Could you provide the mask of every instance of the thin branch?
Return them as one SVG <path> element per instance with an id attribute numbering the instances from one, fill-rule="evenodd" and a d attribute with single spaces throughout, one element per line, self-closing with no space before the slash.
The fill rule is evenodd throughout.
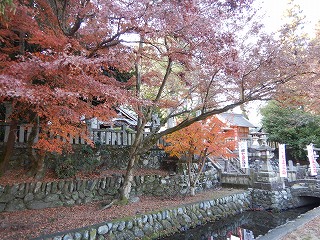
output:
<path id="1" fill-rule="evenodd" d="M 212 77 L 211 78 L 211 79 L 207 88 L 207 90 L 205 96 L 203 105 L 202 112 L 205 112 L 206 104 L 208 99 L 209 93 L 211 86 L 212 85 L 216 75 L 217 75 L 220 70 L 220 69 L 216 71 L 215 71 Z"/>
<path id="2" fill-rule="evenodd" d="M 150 147 L 159 139 L 164 136 L 175 132 L 187 127 L 196 122 L 199 121 L 203 120 L 211 116 L 222 113 L 241 105 L 246 102 L 252 101 L 258 99 L 251 98 L 247 98 L 244 100 L 239 100 L 239 101 L 218 109 L 214 109 L 204 113 L 196 117 L 186 119 L 179 124 L 171 128 L 169 128 L 161 132 L 153 134 L 148 135 L 143 141 L 140 147 L 140 150 Z"/>
<path id="3" fill-rule="evenodd" d="M 88 58 L 90 58 L 94 56 L 97 51 L 104 48 L 108 48 L 112 46 L 118 45 L 119 43 L 124 42 L 118 38 L 122 35 L 137 28 L 133 27 L 130 27 L 132 28 L 123 29 L 125 30 L 116 33 L 116 34 L 109 38 L 105 40 L 104 40 L 97 45 L 91 52 L 88 56 Z"/>
<path id="4" fill-rule="evenodd" d="M 163 92 L 165 86 L 170 74 L 171 73 L 173 60 L 169 56 L 168 63 L 166 69 L 165 75 L 164 75 L 160 88 L 159 87 L 158 93 L 156 97 L 153 101 L 154 102 L 158 102 L 161 96 L 161 95 Z"/>

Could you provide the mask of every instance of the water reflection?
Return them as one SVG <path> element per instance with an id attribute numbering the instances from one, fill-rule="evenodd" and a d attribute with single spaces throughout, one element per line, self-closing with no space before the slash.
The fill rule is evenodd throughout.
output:
<path id="1" fill-rule="evenodd" d="M 217 222 L 207 224 L 184 232 L 160 239 L 165 240 L 207 240 L 212 236 L 214 240 L 226 240 L 230 233 L 236 234 L 239 227 L 253 231 L 255 237 L 266 234 L 269 230 L 274 228 L 287 222 L 295 219 L 300 215 L 312 209 L 317 206 L 308 206 L 276 213 L 275 212 L 261 211 L 251 211 L 245 212 L 236 216 L 230 217 L 227 219 L 223 219 Z"/>

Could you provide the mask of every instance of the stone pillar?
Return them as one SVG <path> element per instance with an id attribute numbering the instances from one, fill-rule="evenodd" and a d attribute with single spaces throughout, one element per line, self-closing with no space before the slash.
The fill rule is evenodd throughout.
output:
<path id="1" fill-rule="evenodd" d="M 9 125 L 5 126 L 4 142 L 7 142 L 8 140 L 9 133 L 10 129 L 10 116 L 12 112 L 12 104 L 9 102 L 5 102 L 4 105 L 6 110 L 5 115 L 5 122 Z"/>
<path id="2" fill-rule="evenodd" d="M 285 190 L 284 179 L 280 178 L 277 169 L 272 166 L 271 158 L 273 157 L 272 151 L 274 150 L 265 144 L 265 138 L 260 146 L 256 147 L 258 161 L 257 159 L 256 164 L 257 165 L 255 173 L 253 177 L 253 187 L 252 191 L 253 201 L 253 206 L 263 209 L 275 209 L 280 210 L 289 208 L 291 203 L 290 196 L 290 190 L 286 189 Z"/>
<path id="3" fill-rule="evenodd" d="M 258 187 L 257 188 L 273 190 L 278 190 L 283 188 L 283 179 L 280 178 L 278 173 L 273 167 L 269 158 L 261 158 L 260 156 L 260 167 L 261 167 L 257 173 L 256 171 L 255 177 L 255 181 L 254 186 Z"/>
<path id="4" fill-rule="evenodd" d="M 128 134 L 126 125 L 122 125 L 121 127 L 122 135 L 122 141 L 123 145 L 129 145 L 128 142 Z"/>
<path id="5" fill-rule="evenodd" d="M 260 146 L 258 141 L 259 139 L 260 138 L 256 135 L 253 135 L 252 138 L 252 143 L 251 147 L 254 148 L 258 148 Z"/>

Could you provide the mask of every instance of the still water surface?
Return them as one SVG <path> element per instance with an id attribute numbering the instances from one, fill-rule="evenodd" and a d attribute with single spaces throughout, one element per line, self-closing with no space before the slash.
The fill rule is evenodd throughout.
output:
<path id="1" fill-rule="evenodd" d="M 226 219 L 222 219 L 217 222 L 211 223 L 191 229 L 187 231 L 164 238 L 159 239 L 166 240 L 206 240 L 212 235 L 214 240 L 226 240 L 229 233 L 233 233 L 236 235 L 238 227 L 246 229 L 253 231 L 255 237 L 261 235 L 265 235 L 268 231 L 289 221 L 296 219 L 300 215 L 312 209 L 317 206 L 307 206 L 276 213 L 265 211 L 250 211 L 242 213 L 236 216 L 230 217 Z"/>

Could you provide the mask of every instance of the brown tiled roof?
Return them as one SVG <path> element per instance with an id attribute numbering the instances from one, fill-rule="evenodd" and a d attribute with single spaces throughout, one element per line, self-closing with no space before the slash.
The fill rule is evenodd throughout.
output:
<path id="1" fill-rule="evenodd" d="M 218 118 L 223 122 L 229 125 L 230 126 L 237 126 L 244 127 L 255 128 L 256 126 L 249 122 L 249 120 L 245 118 L 242 114 L 228 113 L 222 113 L 218 115 Z"/>

